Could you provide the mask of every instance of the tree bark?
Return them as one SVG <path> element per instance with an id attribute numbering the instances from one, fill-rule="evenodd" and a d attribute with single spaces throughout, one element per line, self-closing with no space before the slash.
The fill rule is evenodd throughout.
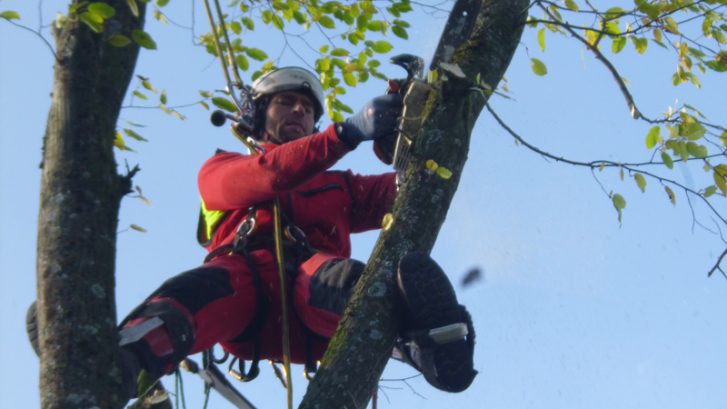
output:
<path id="1" fill-rule="evenodd" d="M 301 409 L 356 409 L 365 407 L 390 356 L 399 325 L 396 309 L 397 302 L 394 276 L 398 261 L 404 254 L 414 250 L 427 252 L 431 250 L 457 187 L 467 155 L 472 128 L 490 93 L 501 80 L 519 42 L 527 14 L 528 0 L 458 0 L 453 8 L 436 51 L 432 67 L 439 74 L 428 82 L 432 88 L 425 106 L 424 121 L 415 143 L 411 161 L 393 209 L 393 223 L 383 230 L 316 376 L 300 405 Z M 451 171 L 451 178 L 446 178 L 426 168 L 428 159 Z"/>
<path id="2" fill-rule="evenodd" d="M 122 48 L 113 47 L 106 40 L 111 34 L 118 33 L 131 37 L 132 29 L 143 29 L 145 2 L 138 1 L 139 17 L 133 15 L 125 0 L 109 0 L 108 4 L 116 9 L 116 15 L 105 23 L 104 33 L 96 34 L 71 14 L 66 24 L 56 35 L 57 51 L 52 99 L 44 141 L 37 252 L 38 319 L 41 362 L 40 376 L 41 408 L 116 408 L 121 406 L 119 367 L 116 363 L 117 343 L 114 267 L 119 205 L 122 197 L 130 191 L 132 172 L 124 177 L 117 174 L 113 151 L 116 124 L 124 97 L 133 73 L 139 49 L 134 43 Z"/>

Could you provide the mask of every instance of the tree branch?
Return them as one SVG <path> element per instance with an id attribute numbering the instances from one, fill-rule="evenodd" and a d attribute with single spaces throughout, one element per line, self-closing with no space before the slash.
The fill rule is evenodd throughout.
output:
<path id="1" fill-rule="evenodd" d="M 426 107 L 422 129 L 415 138 L 412 155 L 390 218 L 393 222 L 383 230 L 328 349 L 318 374 L 309 387 L 300 409 L 334 409 L 366 407 L 372 389 L 388 361 L 399 324 L 395 311 L 396 291 L 393 279 L 400 257 L 413 250 L 429 252 L 433 245 L 459 181 L 466 157 L 472 128 L 489 95 L 471 92 L 472 80 L 478 76 L 492 89 L 496 88 L 518 45 L 524 24 L 528 2 L 524 0 L 460 0 L 454 5 L 433 60 L 432 68 L 437 70 L 439 78 L 428 84 L 432 89 L 425 101 L 419 101 Z M 448 180 L 426 170 L 426 161 L 434 161 L 452 172 Z M 439 63 L 460 68 L 467 78 L 445 72 Z"/>
<path id="2" fill-rule="evenodd" d="M 658 165 L 658 162 L 628 163 L 621 163 L 603 160 L 599 160 L 588 162 L 571 160 L 561 156 L 557 156 L 547 152 L 535 146 L 528 142 L 505 123 L 487 102 L 485 106 L 490 113 L 495 119 L 498 124 L 516 140 L 530 150 L 552 160 L 576 166 L 586 167 L 590 168 L 595 178 L 594 170 L 604 167 L 618 167 L 627 170 L 631 173 L 638 173 L 656 180 L 663 184 L 669 184 L 683 190 L 691 208 L 690 195 L 698 197 L 724 225 L 727 225 L 727 218 L 721 215 L 711 202 L 703 195 L 679 182 L 653 173 L 636 168 L 636 167 L 648 165 Z M 724 252 L 719 258 L 715 267 L 711 269 L 709 275 L 719 268 L 720 263 L 725 256 Z M 604 193 L 608 196 L 609 194 L 597 178 L 596 179 Z M 711 156 L 718 157 L 724 156 L 721 154 Z"/>
<path id="3" fill-rule="evenodd" d="M 9 23 L 17 27 L 30 32 L 34 34 L 41 39 L 50 51 L 54 58 L 56 62 L 60 61 L 58 56 L 55 50 L 48 40 L 38 31 L 31 28 L 15 22 L 15 21 L 4 19 Z"/>
<path id="4" fill-rule="evenodd" d="M 727 275 L 724 270 L 720 266 L 725 257 L 727 257 L 727 249 L 725 249 L 718 258 L 715 264 L 709 271 L 707 277 L 711 277 L 715 271 L 719 271 L 727 280 Z"/>

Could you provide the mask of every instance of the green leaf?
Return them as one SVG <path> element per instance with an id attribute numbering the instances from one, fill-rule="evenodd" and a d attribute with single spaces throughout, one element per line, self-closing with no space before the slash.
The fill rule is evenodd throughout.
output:
<path id="1" fill-rule="evenodd" d="M 309 24 L 307 15 L 297 10 L 293 12 L 293 17 L 296 22 L 300 25 L 305 25 Z"/>
<path id="2" fill-rule="evenodd" d="M 133 198 L 137 198 L 143 201 L 146 205 L 151 206 L 152 206 L 152 204 L 149 200 L 149 199 L 145 197 L 140 186 L 138 185 L 137 184 L 134 188 L 134 189 L 137 193 L 137 195 Z"/>
<path id="3" fill-rule="evenodd" d="M 670 201 L 673 205 L 676 205 L 676 198 L 675 194 L 672 189 L 668 186 L 665 186 L 665 191 Z"/>
<path id="4" fill-rule="evenodd" d="M 160 100 L 161 104 L 167 104 L 167 97 L 166 90 L 162 90 L 161 94 L 160 95 Z"/>
<path id="5" fill-rule="evenodd" d="M 536 58 L 531 58 L 531 68 L 534 73 L 539 76 L 543 76 L 547 74 L 547 68 L 545 64 L 540 60 Z"/>
<path id="6" fill-rule="evenodd" d="M 566 0 L 565 3 L 566 7 L 570 10 L 574 11 L 578 11 L 579 9 L 579 8 L 577 4 L 574 0 Z"/>
<path id="7" fill-rule="evenodd" d="M 706 146 L 695 143 L 696 142 L 689 141 L 687 144 L 687 150 L 692 157 L 699 158 L 704 158 L 708 156 L 708 150 Z"/>
<path id="8" fill-rule="evenodd" d="M 235 56 L 235 61 L 240 69 L 243 71 L 247 71 L 249 68 L 249 61 L 243 54 L 239 54 Z"/>
<path id="9" fill-rule="evenodd" d="M 138 44 L 142 47 L 148 49 L 156 49 L 157 45 L 150 35 L 144 31 L 138 29 L 134 29 L 131 34 L 131 37 L 134 42 Z"/>
<path id="10" fill-rule="evenodd" d="M 245 48 L 245 53 L 251 58 L 258 61 L 263 61 L 268 58 L 268 56 L 263 50 L 256 48 L 247 48 L 246 50 Z"/>
<path id="11" fill-rule="evenodd" d="M 200 90 L 199 93 L 200 96 L 207 99 L 212 97 L 213 96 L 212 92 L 204 90 Z"/>
<path id="12" fill-rule="evenodd" d="M 727 64 L 724 63 L 718 60 L 713 60 L 705 63 L 707 67 L 717 72 L 723 72 L 727 71 Z"/>
<path id="13" fill-rule="evenodd" d="M 347 56 L 351 53 L 349 51 L 343 48 L 334 48 L 336 49 L 332 50 L 330 54 L 333 56 Z"/>
<path id="14" fill-rule="evenodd" d="M 394 35 L 395 35 L 400 38 L 404 39 L 408 39 L 409 37 L 407 32 L 406 29 L 400 26 L 393 26 L 391 29 Z"/>
<path id="15" fill-rule="evenodd" d="M 626 38 L 622 36 L 618 36 L 620 37 L 614 37 L 612 41 L 612 53 L 617 54 L 622 51 L 625 46 L 627 42 Z"/>
<path id="16" fill-rule="evenodd" d="M 667 168 L 672 169 L 673 169 L 673 160 L 669 154 L 665 152 L 662 152 L 661 154 L 661 158 Z"/>
<path id="17" fill-rule="evenodd" d="M 655 126 L 650 129 L 650 130 L 647 135 L 646 140 L 646 145 L 647 149 L 651 149 L 655 147 L 659 142 L 661 140 L 660 133 L 660 128 L 659 126 Z"/>
<path id="18" fill-rule="evenodd" d="M 556 21 L 561 22 L 563 21 L 563 19 L 559 11 L 557 6 L 554 4 L 550 4 L 548 8 L 553 17 Z"/>
<path id="19" fill-rule="evenodd" d="M 644 38 L 641 38 L 633 36 L 631 37 L 630 37 L 634 45 L 636 50 L 639 54 L 643 54 L 647 49 L 648 45 L 648 40 Z"/>
<path id="20" fill-rule="evenodd" d="M 327 16 L 323 16 L 319 18 L 318 23 L 319 24 L 324 27 L 328 29 L 332 29 L 335 28 L 335 23 L 333 19 Z"/>
<path id="21" fill-rule="evenodd" d="M 235 104 L 231 101 L 225 98 L 221 97 L 214 97 L 211 101 L 214 105 L 221 109 L 225 110 L 229 112 L 237 112 L 237 109 Z"/>
<path id="22" fill-rule="evenodd" d="M 153 13 L 154 18 L 164 24 L 168 24 L 169 22 L 167 18 L 159 9 L 155 9 Z"/>
<path id="23" fill-rule="evenodd" d="M 588 45 L 594 46 L 599 36 L 597 32 L 592 30 L 585 30 L 585 34 Z"/>
<path id="24" fill-rule="evenodd" d="M 111 36 L 110 36 L 108 40 L 108 41 L 112 46 L 121 48 L 122 47 L 126 47 L 131 41 L 129 38 L 123 35 L 119 34 L 115 34 Z"/>
<path id="25" fill-rule="evenodd" d="M 691 119 L 679 125 L 679 130 L 681 135 L 688 138 L 690 140 L 696 140 L 700 139 L 704 136 L 706 132 L 706 128 L 700 123 L 695 120 L 690 116 Z"/>
<path id="26" fill-rule="evenodd" d="M 282 18 L 278 15 L 277 14 L 273 14 L 272 16 L 272 20 L 273 26 L 277 28 L 279 30 L 283 30 L 284 26 L 284 22 Z"/>
<path id="27" fill-rule="evenodd" d="M 126 2 L 130 10 L 134 16 L 138 18 L 139 16 L 139 12 L 138 5 L 136 1 L 137 0 L 126 0 Z"/>
<path id="28" fill-rule="evenodd" d="M 723 30 L 727 31 L 727 30 L 723 29 L 725 28 L 717 29 L 716 28 L 712 30 L 712 35 L 717 42 L 721 44 L 727 44 L 727 36 L 725 36 L 725 35 L 722 30 Z"/>
<path id="29" fill-rule="evenodd" d="M 394 47 L 389 42 L 382 40 L 380 40 L 375 42 L 371 45 L 371 49 L 377 53 L 383 54 L 388 52 Z"/>
<path id="30" fill-rule="evenodd" d="M 664 29 L 667 31 L 674 34 L 679 34 L 678 24 L 674 18 L 670 16 L 669 16 L 664 19 L 665 27 L 664 25 Z"/>
<path id="31" fill-rule="evenodd" d="M 357 80 L 353 74 L 349 72 L 344 72 L 343 77 L 344 81 L 348 86 L 353 87 L 357 84 Z"/>
<path id="32" fill-rule="evenodd" d="M 703 195 L 706 199 L 707 198 L 713 195 L 717 191 L 717 187 L 715 185 L 711 185 L 706 188 Z"/>
<path id="33" fill-rule="evenodd" d="M 126 135 L 138 141 L 143 142 L 148 142 L 148 140 L 133 130 L 132 129 L 124 128 L 123 131 Z"/>
<path id="34" fill-rule="evenodd" d="M 241 23 L 242 23 L 244 27 L 251 31 L 255 30 L 254 29 L 254 20 L 248 17 L 242 17 L 241 19 Z"/>
<path id="35" fill-rule="evenodd" d="M 689 159 L 689 153 L 687 149 L 687 144 L 683 141 L 677 141 L 676 145 L 675 153 L 679 155 L 683 162 Z"/>
<path id="36" fill-rule="evenodd" d="M 132 151 L 133 153 L 133 149 L 127 147 L 123 138 L 123 137 L 120 132 L 116 131 L 115 133 L 114 146 L 115 147 L 120 150 L 125 151 Z"/>
<path id="37" fill-rule="evenodd" d="M 379 20 L 372 20 L 367 23 L 367 26 L 368 30 L 376 32 L 385 32 L 387 26 L 383 21 Z"/>
<path id="38" fill-rule="evenodd" d="M 719 188 L 723 195 L 727 195 L 727 164 L 720 164 L 714 168 L 713 176 L 716 186 Z"/>
<path id="39" fill-rule="evenodd" d="M 133 95 L 139 98 L 139 99 L 146 100 L 148 99 L 147 96 L 142 93 L 138 91 L 133 91 L 132 94 Z"/>
<path id="40" fill-rule="evenodd" d="M 141 78 L 142 80 L 142 86 L 146 89 L 155 93 L 157 92 L 157 91 L 149 80 L 145 78 Z"/>
<path id="41" fill-rule="evenodd" d="M 611 195 L 612 203 L 615 209 L 617 210 L 618 214 L 618 221 L 621 222 L 622 220 L 622 210 L 627 207 L 626 206 L 626 201 L 623 196 L 617 193 Z"/>
<path id="42" fill-rule="evenodd" d="M 87 25 L 91 30 L 97 33 L 103 33 L 103 19 L 99 16 L 88 12 L 84 12 L 79 15 L 80 21 Z"/>
<path id="43" fill-rule="evenodd" d="M 612 35 L 616 35 L 620 33 L 621 31 L 618 22 L 618 20 L 608 20 L 605 24 L 604 30 L 607 34 Z"/>
<path id="44" fill-rule="evenodd" d="M 239 35 L 242 31 L 242 26 L 239 22 L 235 21 L 234 21 L 230 23 L 230 29 L 234 34 Z"/>
<path id="45" fill-rule="evenodd" d="M 326 72 L 330 70 L 331 66 L 331 61 L 329 58 L 325 57 L 320 59 L 316 61 L 316 67 L 319 72 Z"/>
<path id="46" fill-rule="evenodd" d="M 620 17 L 624 14 L 624 10 L 620 7 L 612 7 L 607 10 L 605 14 L 607 18 L 612 19 Z"/>
<path id="47" fill-rule="evenodd" d="M 138 231 L 142 233 L 146 233 L 147 231 L 146 229 L 138 225 L 134 224 L 130 224 L 130 228 L 136 231 Z"/>
<path id="48" fill-rule="evenodd" d="M 104 20 L 110 18 L 114 16 L 116 12 L 113 7 L 106 3 L 99 2 L 95 2 L 89 4 L 87 8 L 88 12 L 101 16 Z"/>
<path id="49" fill-rule="evenodd" d="M 545 51 L 545 28 L 543 27 L 538 31 L 537 38 L 538 43 L 541 50 L 541 51 Z"/>
<path id="50" fill-rule="evenodd" d="M 11 20 L 20 19 L 20 15 L 18 12 L 10 10 L 5 10 L 7 11 L 0 12 L 0 18 L 6 19 L 7 20 Z"/>
<path id="51" fill-rule="evenodd" d="M 647 183 L 645 178 L 641 173 L 637 173 L 634 175 L 634 179 L 637 185 L 642 192 L 645 192 L 646 187 Z"/>
<path id="52" fill-rule="evenodd" d="M 395 26 L 400 26 L 404 28 L 408 28 L 412 25 L 406 21 L 397 19 L 393 22 Z"/>
<path id="53" fill-rule="evenodd" d="M 169 0 L 157 0 L 156 3 L 156 4 L 158 7 L 162 7 L 166 6 L 169 2 Z"/>
<path id="54" fill-rule="evenodd" d="M 131 121 L 126 120 L 127 123 L 131 126 L 141 128 L 145 128 L 146 126 L 146 125 L 139 123 L 138 123 Z"/>

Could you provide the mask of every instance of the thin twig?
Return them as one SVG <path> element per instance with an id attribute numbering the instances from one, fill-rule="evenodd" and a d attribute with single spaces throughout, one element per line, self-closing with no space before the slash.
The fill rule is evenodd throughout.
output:
<path id="1" fill-rule="evenodd" d="M 667 183 L 699 198 L 707 205 L 714 215 L 720 219 L 723 224 L 727 225 L 727 219 L 723 216 L 719 212 L 710 201 L 698 192 L 688 187 L 677 181 L 660 176 L 654 173 L 635 168 L 636 166 L 605 160 L 600 160 L 588 162 L 581 161 L 577 161 L 563 157 L 556 156 L 540 149 L 526 141 L 504 122 L 494 111 L 487 102 L 485 106 L 499 124 L 514 138 L 529 149 L 545 157 L 561 162 L 577 166 L 587 167 L 592 169 L 604 167 L 619 167 L 632 172 L 641 174 L 657 180 L 662 183 Z"/>
<path id="2" fill-rule="evenodd" d="M 48 48 L 57 62 L 61 62 L 53 47 L 50 43 L 40 32 L 28 27 L 21 24 L 16 23 L 11 20 L 4 20 L 17 27 L 28 31 L 34 34 L 40 38 L 45 44 Z"/>
<path id="3" fill-rule="evenodd" d="M 727 255 L 727 249 L 725 249 L 718 258 L 715 264 L 709 271 L 707 277 L 711 277 L 715 271 L 720 271 L 725 278 L 727 279 L 727 275 L 720 265 L 723 260 Z"/>

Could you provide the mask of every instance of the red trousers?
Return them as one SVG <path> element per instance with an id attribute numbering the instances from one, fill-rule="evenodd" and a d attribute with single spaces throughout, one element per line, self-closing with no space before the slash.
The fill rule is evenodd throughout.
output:
<path id="1" fill-rule="evenodd" d="M 178 275 L 168 280 L 125 320 L 124 329 L 143 323 L 151 315 L 138 313 L 148 307 L 160 305 L 180 313 L 191 326 L 193 342 L 189 351 L 169 351 L 168 348 L 179 348 L 175 338 L 176 329 L 169 326 L 178 325 L 180 320 L 165 320 L 166 336 L 173 340 L 166 350 L 154 344 L 153 337 L 146 336 L 135 348 L 142 361 L 159 360 L 159 362 L 146 362 L 148 367 L 160 367 L 166 372 L 175 366 L 180 357 L 208 349 L 218 343 L 227 351 L 242 359 L 252 359 L 255 337 L 259 337 L 261 359 L 282 359 L 282 312 L 279 274 L 273 251 L 257 250 L 249 254 L 250 263 L 241 255 L 219 256 L 197 268 Z M 291 355 L 291 362 L 305 363 L 307 350 L 311 352 L 315 361 L 321 358 L 336 327 L 350 294 L 364 267 L 360 261 L 316 253 L 292 271 L 288 270 L 288 309 Z M 256 320 L 256 315 L 261 313 L 257 297 L 265 297 L 264 320 Z M 256 288 L 251 262 L 259 272 L 261 285 Z"/>

